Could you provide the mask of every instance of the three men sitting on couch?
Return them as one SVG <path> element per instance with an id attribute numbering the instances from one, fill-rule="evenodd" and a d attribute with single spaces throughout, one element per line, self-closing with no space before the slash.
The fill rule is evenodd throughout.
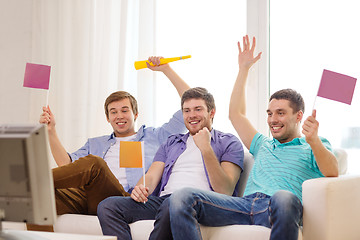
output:
<path id="1" fill-rule="evenodd" d="M 205 173 L 209 176 L 225 162 L 229 161 L 230 167 L 207 178 L 210 190 L 205 188 L 194 174 L 192 176 L 195 180 L 193 184 L 189 181 L 196 157 L 192 157 L 190 165 L 182 164 L 183 157 L 173 154 L 185 149 L 183 138 L 171 137 L 160 147 L 146 176 L 149 187 L 145 188 L 140 180 L 130 197 L 111 197 L 101 202 L 98 208 L 98 216 L 104 234 L 118 236 L 118 239 L 131 239 L 128 223 L 142 219 L 156 219 L 154 229 L 149 239 L 202 239 L 199 224 L 210 226 L 221 226 L 237 224 L 260 225 L 271 228 L 271 239 L 297 239 L 302 217 L 302 184 L 305 180 L 326 176 L 338 176 L 337 161 L 327 140 L 318 136 L 318 123 L 315 110 L 304 122 L 302 133 L 306 136 L 301 138 L 300 129 L 304 111 L 304 101 L 300 94 L 291 89 L 280 90 L 271 96 L 267 110 L 269 126 L 273 140 L 257 132 L 246 117 L 245 89 L 248 72 L 252 65 L 260 59 L 261 53 L 254 57 L 255 37 L 252 46 L 247 35 L 243 39 L 243 50 L 238 43 L 239 51 L 239 71 L 230 101 L 229 114 L 232 123 L 242 141 L 254 156 L 255 162 L 247 183 L 244 197 L 230 197 L 234 186 L 237 168 L 234 162 L 215 154 L 218 150 L 214 143 L 209 151 L 209 142 L 203 141 L 200 145 L 194 140 L 202 156 Z M 192 132 L 192 124 L 196 125 L 199 119 L 194 112 L 194 121 L 187 120 L 187 99 L 182 99 L 182 107 L 184 119 L 191 136 L 209 135 L 208 131 L 214 131 L 209 125 Z M 217 166 L 208 166 L 206 161 L 210 155 L 218 157 Z M 158 194 L 156 186 L 160 187 L 160 191 L 164 194 L 159 197 L 149 196 L 150 193 Z M 200 107 L 205 103 L 196 98 Z M 190 143 L 186 143 L 186 148 L 191 148 Z"/>

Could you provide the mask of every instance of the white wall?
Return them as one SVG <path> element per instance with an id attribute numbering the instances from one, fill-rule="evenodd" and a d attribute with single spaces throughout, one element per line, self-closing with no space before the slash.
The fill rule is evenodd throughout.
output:
<path id="1" fill-rule="evenodd" d="M 0 0 L 0 85 L 0 123 L 20 123 L 29 122 L 29 111 L 30 89 L 24 88 L 22 87 L 26 62 L 31 60 L 31 47 L 32 11 L 32 0 Z"/>

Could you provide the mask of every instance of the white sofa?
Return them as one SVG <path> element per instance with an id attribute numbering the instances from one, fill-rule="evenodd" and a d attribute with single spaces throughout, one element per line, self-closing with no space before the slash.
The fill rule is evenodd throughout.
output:
<path id="1" fill-rule="evenodd" d="M 360 176 L 349 176 L 343 175 L 336 178 L 324 178 L 308 180 L 303 185 L 303 202 L 304 208 L 303 225 L 303 230 L 299 232 L 299 239 L 310 240 L 333 240 L 338 239 L 355 240 L 360 240 Z M 259 226 L 241 225 L 232 225 L 221 227 L 211 227 L 201 226 L 202 237 L 206 240 L 221 240 L 225 239 L 260 240 L 269 239 L 271 229 Z M 65 214 L 58 217 L 57 221 L 54 227 L 54 232 L 74 233 L 102 235 L 101 227 L 96 216 L 73 214 Z M 154 220 L 145 220 L 130 224 L 132 236 L 133 240 L 140 240 L 147 239 L 153 227 Z M 239 196 L 243 193 L 248 176 L 253 164 L 253 159 L 250 153 L 245 153 L 244 171 L 241 175 L 239 191 Z M 339 162 L 340 172 L 342 174 L 346 173 L 347 159 L 346 151 L 340 149 L 336 149 L 335 153 Z"/>

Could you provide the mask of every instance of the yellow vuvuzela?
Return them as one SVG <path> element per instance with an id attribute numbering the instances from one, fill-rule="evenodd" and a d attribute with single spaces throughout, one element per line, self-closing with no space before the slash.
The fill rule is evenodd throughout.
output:
<path id="1" fill-rule="evenodd" d="M 175 61 L 180 60 L 186 59 L 191 57 L 191 55 L 186 55 L 188 56 L 183 56 L 170 58 L 166 58 L 160 59 L 160 65 Z M 143 69 L 143 68 L 147 68 L 146 62 L 150 64 L 151 66 L 155 66 L 147 60 L 143 60 L 145 61 L 135 61 L 134 65 L 136 70 Z"/>

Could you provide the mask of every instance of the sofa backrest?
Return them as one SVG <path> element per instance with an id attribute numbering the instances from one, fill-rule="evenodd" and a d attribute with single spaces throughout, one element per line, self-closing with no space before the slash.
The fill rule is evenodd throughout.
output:
<path id="1" fill-rule="evenodd" d="M 245 152 L 244 155 L 243 171 L 240 175 L 240 179 L 238 187 L 238 196 L 243 196 L 243 194 L 245 190 L 246 185 L 249 175 L 250 172 L 254 163 L 254 159 L 252 155 L 248 152 Z"/>
<path id="2" fill-rule="evenodd" d="M 348 166 L 347 159 L 347 152 L 343 149 L 339 148 L 335 148 L 334 150 L 334 154 L 336 157 L 338 161 L 339 175 L 343 175 L 346 174 L 347 170 L 347 164 Z"/>

